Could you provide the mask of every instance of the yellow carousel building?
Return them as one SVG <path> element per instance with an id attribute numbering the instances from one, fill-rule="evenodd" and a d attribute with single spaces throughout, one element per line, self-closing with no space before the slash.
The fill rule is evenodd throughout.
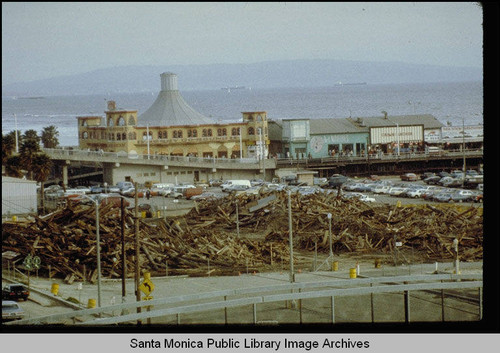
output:
<path id="1" fill-rule="evenodd" d="M 79 148 L 97 151 L 112 152 L 132 155 L 154 155 L 187 156 L 213 158 L 266 158 L 269 143 L 268 134 L 268 121 L 265 111 L 251 112 L 242 112 L 242 120 L 238 122 L 219 123 L 212 119 L 201 114 L 188 105 L 179 92 L 177 85 L 177 75 L 172 73 L 161 73 L 161 90 L 153 104 L 143 113 L 139 116 L 137 110 L 129 110 L 117 108 L 115 101 L 108 101 L 105 117 L 97 116 L 83 116 L 77 117 L 78 122 Z"/>

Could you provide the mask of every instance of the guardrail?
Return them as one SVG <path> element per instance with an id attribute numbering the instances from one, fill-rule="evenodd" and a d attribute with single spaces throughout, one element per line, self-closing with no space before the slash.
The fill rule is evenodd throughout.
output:
<path id="1" fill-rule="evenodd" d="M 314 158 L 278 158 L 276 162 L 280 165 L 294 163 L 332 163 L 343 162 L 341 163 L 350 162 L 356 163 L 365 162 L 388 161 L 419 160 L 447 158 L 466 157 L 475 157 L 483 155 L 483 149 L 468 149 L 464 151 L 458 150 L 442 150 L 438 152 L 402 152 L 399 154 L 376 154 L 367 156 L 365 155 L 359 156 L 339 155 L 339 154 L 330 157 Z"/>
<path id="2" fill-rule="evenodd" d="M 220 167 L 232 168 L 243 165 L 252 168 L 260 168 L 263 161 L 255 158 L 231 158 L 209 157 L 176 156 L 153 154 L 128 154 L 124 152 L 111 152 L 71 149 L 50 149 L 46 148 L 42 150 L 53 159 L 63 159 L 87 161 L 98 162 L 139 163 L 143 163 L 164 165 L 201 166 L 207 168 L 213 168 Z M 265 168 L 275 168 L 276 164 L 275 159 L 264 159 Z"/>
<path id="3" fill-rule="evenodd" d="M 76 325 L 76 319 L 85 316 L 102 316 L 107 313 L 122 312 L 139 308 L 164 305 L 176 305 L 176 307 L 110 317 L 87 320 L 79 325 L 108 325 L 148 319 L 173 314 L 177 315 L 247 305 L 253 305 L 253 324 L 257 323 L 256 311 L 256 304 L 292 300 L 300 300 L 310 298 L 331 297 L 332 309 L 333 314 L 334 296 L 351 296 L 368 294 L 398 292 L 407 292 L 411 290 L 459 289 L 474 288 L 482 288 L 482 274 L 457 275 L 449 274 L 431 275 L 400 276 L 388 277 L 362 278 L 329 281 L 293 283 L 259 287 L 226 290 L 194 294 L 136 302 L 126 303 L 98 308 L 81 310 L 74 312 L 22 320 L 6 323 L 12 325 L 35 325 L 62 322 L 66 320 L 72 320 Z M 193 301 L 211 299 L 224 297 L 225 299 L 197 304 L 192 304 Z M 241 295 L 256 295 L 252 297 L 232 299 L 226 297 Z M 357 286 L 353 288 L 337 288 L 340 286 Z M 433 283 L 422 283 L 408 284 L 408 282 L 425 282 L 425 281 Z M 265 294 L 272 292 L 283 292 L 279 294 Z M 373 286 L 373 284 L 390 284 L 386 285 Z M 332 323 L 336 321 L 332 313 Z M 360 287 L 367 284 L 371 287 Z M 482 305 L 479 310 L 481 316 Z M 402 282 L 406 284 L 398 284 Z"/>

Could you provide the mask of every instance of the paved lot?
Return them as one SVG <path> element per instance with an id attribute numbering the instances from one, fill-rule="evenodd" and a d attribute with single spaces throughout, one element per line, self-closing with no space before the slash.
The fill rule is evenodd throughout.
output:
<path id="1" fill-rule="evenodd" d="M 156 286 L 151 295 L 156 299 L 190 294 L 211 292 L 225 289 L 250 288 L 289 283 L 289 274 L 285 271 L 222 277 L 154 277 L 150 279 Z M 371 322 L 372 318 L 371 304 L 373 299 L 373 318 L 375 322 L 404 322 L 404 299 L 402 293 L 367 295 L 351 297 L 339 297 L 335 299 L 335 319 L 337 323 Z M 318 324 L 331 322 L 331 305 L 330 298 L 303 299 L 300 304 L 283 302 L 265 303 L 257 305 L 257 321 L 267 323 L 305 323 Z M 59 280 L 53 280 L 32 278 L 29 285 L 47 297 L 34 294 L 33 299 L 46 309 L 32 312 L 31 317 L 47 315 L 47 310 L 52 313 L 61 312 L 60 309 L 44 310 L 55 306 L 55 302 L 46 298 L 57 298 L 51 293 L 52 283 L 59 283 L 58 298 L 65 299 L 73 298 L 79 300 L 83 309 L 87 306 L 89 299 L 97 300 L 97 284 L 83 283 L 79 290 L 79 283 L 66 284 Z M 172 315 L 152 319 L 151 324 L 224 324 L 226 319 L 229 324 L 247 324 L 253 322 L 253 307 L 250 305 L 236 308 L 229 308 L 226 312 L 222 309 L 178 316 Z M 458 297 L 447 297 L 444 309 L 446 320 L 469 321 L 477 321 L 479 317 L 477 300 L 478 290 L 461 291 Z M 410 300 L 412 308 L 411 317 L 412 321 L 441 321 L 442 317 L 441 299 L 440 292 L 433 291 L 412 292 Z M 412 266 L 384 266 L 377 268 L 364 262 L 360 267 L 360 278 L 385 276 L 429 274 L 435 271 L 436 264 L 416 264 Z M 349 269 L 356 266 L 355 259 L 346 259 L 340 261 L 339 270 L 335 272 L 331 271 L 315 272 L 302 271 L 295 276 L 296 282 L 315 282 L 349 278 Z M 122 293 L 121 280 L 103 280 L 101 288 L 102 306 L 122 303 Z M 461 273 L 482 273 L 482 263 L 460 263 Z M 135 302 L 134 280 L 127 280 L 125 302 Z M 453 273 L 453 263 L 438 263 L 439 273 Z"/>

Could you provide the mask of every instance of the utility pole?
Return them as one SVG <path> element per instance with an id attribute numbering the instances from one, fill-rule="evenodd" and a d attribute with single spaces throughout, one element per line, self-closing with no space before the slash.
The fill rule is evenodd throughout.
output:
<path id="1" fill-rule="evenodd" d="M 125 301 L 126 293 L 126 262 L 125 241 L 125 206 L 123 196 L 121 199 L 121 233 L 122 249 L 121 253 L 122 257 L 122 303 L 126 302 Z"/>
<path id="2" fill-rule="evenodd" d="M 134 183 L 135 189 L 135 285 L 136 301 L 141 302 L 141 296 L 139 288 L 140 284 L 140 260 L 139 256 L 140 252 L 139 245 L 139 226 L 138 203 L 138 183 L 136 182 Z M 141 313 L 141 307 L 137 307 L 137 313 Z M 140 325 L 142 323 L 139 319 L 136 324 Z"/>
<path id="3" fill-rule="evenodd" d="M 290 273 L 289 278 L 290 276 L 290 282 L 293 283 L 294 281 L 294 273 L 293 252 L 293 241 L 292 226 L 292 222 L 291 201 L 291 192 L 289 189 L 288 194 L 288 206 L 289 226 L 289 237 L 290 257 Z"/>
<path id="4" fill-rule="evenodd" d="M 462 126 L 463 127 L 462 132 L 463 139 L 462 143 L 463 161 L 463 174 L 462 187 L 463 187 L 465 183 L 466 173 L 466 166 L 465 147 L 465 131 L 464 118 L 462 118 L 463 123 Z"/>

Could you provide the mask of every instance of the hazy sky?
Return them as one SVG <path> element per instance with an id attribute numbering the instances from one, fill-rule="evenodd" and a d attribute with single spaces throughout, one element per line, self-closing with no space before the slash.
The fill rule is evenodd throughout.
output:
<path id="1" fill-rule="evenodd" d="M 398 61 L 410 63 L 452 66 L 469 66 L 482 67 L 482 8 L 476 3 L 453 2 L 403 3 L 275 2 L 195 3 L 80 3 L 42 3 L 2 2 L 2 84 L 87 72 L 97 69 L 128 65 L 175 65 L 192 64 L 247 63 L 288 59 L 331 59 L 365 61 Z"/>

